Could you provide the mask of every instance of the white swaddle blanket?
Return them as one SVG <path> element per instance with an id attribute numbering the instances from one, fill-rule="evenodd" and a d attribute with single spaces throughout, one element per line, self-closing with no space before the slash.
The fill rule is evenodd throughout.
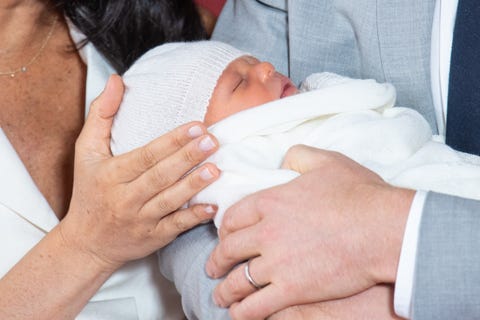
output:
<path id="1" fill-rule="evenodd" d="M 480 199 L 480 158 L 456 152 L 441 142 L 439 137 L 432 136 L 430 127 L 419 113 L 409 108 L 393 107 L 395 100 L 395 89 L 389 84 L 380 84 L 372 80 L 349 79 L 323 73 L 313 75 L 306 80 L 305 87 L 310 91 L 276 101 L 238 113 L 212 126 L 209 130 L 220 142 L 220 149 L 206 161 L 216 164 L 222 171 L 220 178 L 193 198 L 189 204 L 202 203 L 215 203 L 219 208 L 215 220 L 216 227 L 220 226 L 223 215 L 227 208 L 248 194 L 289 181 L 297 177 L 298 173 L 280 168 L 285 153 L 293 145 L 302 144 L 340 152 L 374 171 L 391 184 L 416 189 L 429 190 L 472 198 Z"/>

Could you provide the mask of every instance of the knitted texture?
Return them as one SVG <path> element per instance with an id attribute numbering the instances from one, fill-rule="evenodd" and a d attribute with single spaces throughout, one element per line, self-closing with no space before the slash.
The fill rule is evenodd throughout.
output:
<path id="1" fill-rule="evenodd" d="M 128 71 L 124 74 L 123 79 L 126 89 L 119 111 L 115 117 L 112 129 L 111 151 L 114 155 L 123 153 L 141 146 L 183 124 L 194 120 L 203 121 L 212 94 L 219 78 L 229 63 L 239 57 L 247 54 L 229 45 L 214 41 L 199 41 L 164 44 L 149 51 L 136 61 Z"/>

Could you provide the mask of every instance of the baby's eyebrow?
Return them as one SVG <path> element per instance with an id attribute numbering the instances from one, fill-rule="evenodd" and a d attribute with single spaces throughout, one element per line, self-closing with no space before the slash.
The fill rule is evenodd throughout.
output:
<path id="1" fill-rule="evenodd" d="M 248 55 L 246 55 L 242 57 L 244 61 L 250 64 L 253 64 L 261 62 L 256 58 L 254 56 Z"/>
<path id="2" fill-rule="evenodd" d="M 244 56 L 246 57 L 249 64 L 254 64 L 262 62 L 253 56 Z"/>

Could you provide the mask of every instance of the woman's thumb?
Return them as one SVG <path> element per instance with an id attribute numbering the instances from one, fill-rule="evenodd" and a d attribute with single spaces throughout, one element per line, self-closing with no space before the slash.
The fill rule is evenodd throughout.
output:
<path id="1" fill-rule="evenodd" d="M 123 83 L 121 77 L 117 75 L 111 75 L 103 91 L 92 103 L 85 123 L 77 142 L 78 153 L 87 154 L 96 158 L 105 158 L 111 156 L 110 147 L 111 130 L 114 116 L 118 110 L 123 97 L 124 89 Z"/>

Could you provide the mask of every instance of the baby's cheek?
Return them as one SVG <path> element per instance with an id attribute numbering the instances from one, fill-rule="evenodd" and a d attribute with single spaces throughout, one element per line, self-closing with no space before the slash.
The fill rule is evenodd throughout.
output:
<path id="1" fill-rule="evenodd" d="M 261 92 L 257 92 L 248 96 L 251 98 L 243 105 L 242 109 L 247 109 L 259 106 L 266 103 L 273 101 L 278 100 L 280 97 L 278 93 L 273 91 L 274 90 L 262 90 Z"/>

